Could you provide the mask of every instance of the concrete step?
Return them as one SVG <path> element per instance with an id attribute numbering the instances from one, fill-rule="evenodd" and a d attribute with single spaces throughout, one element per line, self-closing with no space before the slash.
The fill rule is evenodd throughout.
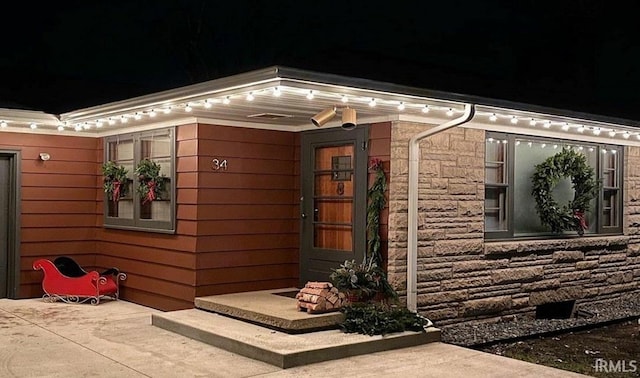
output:
<path id="1" fill-rule="evenodd" d="M 197 297 L 194 302 L 196 308 L 221 314 L 288 333 L 299 333 L 312 332 L 320 330 L 337 329 L 344 318 L 343 314 L 339 312 L 333 312 L 321 314 L 309 314 L 304 311 L 299 311 L 296 305 L 297 301 L 293 296 L 300 290 L 296 288 L 277 289 L 201 297 Z"/>
<path id="2" fill-rule="evenodd" d="M 283 368 L 287 368 L 324 361 L 419 345 L 440 340 L 440 329 L 428 328 L 426 332 L 407 332 L 384 335 L 369 336 L 358 334 L 347 334 L 337 330 L 328 330 L 302 334 L 289 334 L 225 316 L 196 309 L 191 309 L 152 314 L 153 325 L 240 355 L 265 362 Z"/>

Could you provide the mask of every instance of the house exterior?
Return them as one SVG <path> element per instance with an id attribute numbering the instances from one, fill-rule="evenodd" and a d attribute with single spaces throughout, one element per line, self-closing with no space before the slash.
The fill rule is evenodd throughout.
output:
<path id="1" fill-rule="evenodd" d="M 501 319 L 534 312 L 539 305 L 571 301 L 581 303 L 610 300 L 637 293 L 640 285 L 640 206 L 640 129 L 631 121 L 399 86 L 387 83 L 278 67 L 274 67 L 58 115 L 0 108 L 0 216 L 1 268 L 6 279 L 0 287 L 0 297 L 24 298 L 41 296 L 41 272 L 31 269 L 35 259 L 70 255 L 87 268 L 117 267 L 128 274 L 120 295 L 123 299 L 163 310 L 191 308 L 195 297 L 226 293 L 297 286 L 309 280 L 326 280 L 331 269 L 346 259 L 362 259 L 365 248 L 367 169 L 370 159 L 382 159 L 388 181 L 388 203 L 381 220 L 382 251 L 389 278 L 408 306 L 440 324 Z M 584 236 L 570 230 L 561 234 L 548 232 L 535 211 L 530 178 L 537 164 L 565 149 L 583 154 L 601 185 L 586 215 Z M 151 200 L 141 192 L 135 170 L 145 158 L 158 163 L 166 190 Z M 117 200 L 105 193 L 102 166 L 108 160 L 126 168 L 128 177 Z M 560 204 L 573 198 L 569 181 L 563 180 L 552 193 Z M 321 115 L 317 128 L 310 120 Z"/>

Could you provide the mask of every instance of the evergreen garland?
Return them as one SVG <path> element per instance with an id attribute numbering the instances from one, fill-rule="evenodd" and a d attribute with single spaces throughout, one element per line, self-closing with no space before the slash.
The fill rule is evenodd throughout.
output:
<path id="1" fill-rule="evenodd" d="M 386 179 L 381 160 L 377 159 L 372 159 L 369 167 L 375 174 L 374 180 L 372 184 L 368 189 L 367 195 L 368 199 L 367 214 L 367 252 L 365 258 L 365 263 L 372 264 L 376 264 L 382 267 L 382 257 L 380 251 L 381 242 L 379 233 L 380 225 L 380 215 L 386 204 L 385 194 L 387 187 Z"/>
<path id="2" fill-rule="evenodd" d="M 562 151 L 548 158 L 543 162 L 537 165 L 531 179 L 533 187 L 532 194 L 536 202 L 536 209 L 542 223 L 550 228 L 553 233 L 560 233 L 567 230 L 576 230 L 581 236 L 587 227 L 585 215 L 589 210 L 590 202 L 596 197 L 599 185 L 594 176 L 594 169 L 587 164 L 585 155 L 564 147 Z M 570 176 L 575 193 L 574 199 L 562 207 L 555 201 L 551 192 L 561 179 Z"/>

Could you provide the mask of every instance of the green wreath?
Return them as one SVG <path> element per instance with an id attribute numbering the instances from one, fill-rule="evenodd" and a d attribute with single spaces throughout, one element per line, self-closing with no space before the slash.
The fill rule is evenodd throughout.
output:
<path id="1" fill-rule="evenodd" d="M 140 162 L 134 171 L 138 179 L 137 191 L 143 204 L 151 202 L 160 198 L 161 193 L 164 191 L 166 178 L 164 175 L 160 175 L 161 166 L 159 164 L 148 159 L 140 160 Z"/>
<path id="2" fill-rule="evenodd" d="M 127 175 L 128 171 L 123 165 L 118 165 L 112 161 L 107 161 L 102 165 L 103 179 L 103 188 L 109 200 L 116 202 L 122 197 L 126 195 L 127 187 Z"/>
<path id="3" fill-rule="evenodd" d="M 532 194 L 536 202 L 536 209 L 542 223 L 547 226 L 555 233 L 560 233 L 567 230 L 576 230 L 579 235 L 584 235 L 584 230 L 588 228 L 585 215 L 589 210 L 591 201 L 596 197 L 599 185 L 594 176 L 594 169 L 588 165 L 585 155 L 564 147 L 562 151 L 548 158 L 544 162 L 537 165 L 531 179 L 533 185 Z M 555 201 L 551 192 L 561 179 L 566 177 L 571 177 L 572 185 L 575 192 L 574 199 L 562 207 Z"/>

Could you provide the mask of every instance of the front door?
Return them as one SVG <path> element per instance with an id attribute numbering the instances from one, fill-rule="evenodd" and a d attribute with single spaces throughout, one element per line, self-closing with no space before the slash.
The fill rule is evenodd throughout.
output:
<path id="1" fill-rule="evenodd" d="M 0 155 L 0 298 L 6 298 L 8 294 L 9 268 L 8 269 L 9 254 L 10 253 L 8 236 L 9 232 L 9 215 L 10 171 L 10 158 Z"/>
<path id="2" fill-rule="evenodd" d="M 360 126 L 354 130 L 348 131 L 337 129 L 307 132 L 302 135 L 302 175 L 301 214 L 302 218 L 300 280 L 302 286 L 308 281 L 328 281 L 331 270 L 346 260 L 362 261 L 366 246 L 366 220 L 367 154 L 366 143 L 368 130 L 366 126 Z"/>

